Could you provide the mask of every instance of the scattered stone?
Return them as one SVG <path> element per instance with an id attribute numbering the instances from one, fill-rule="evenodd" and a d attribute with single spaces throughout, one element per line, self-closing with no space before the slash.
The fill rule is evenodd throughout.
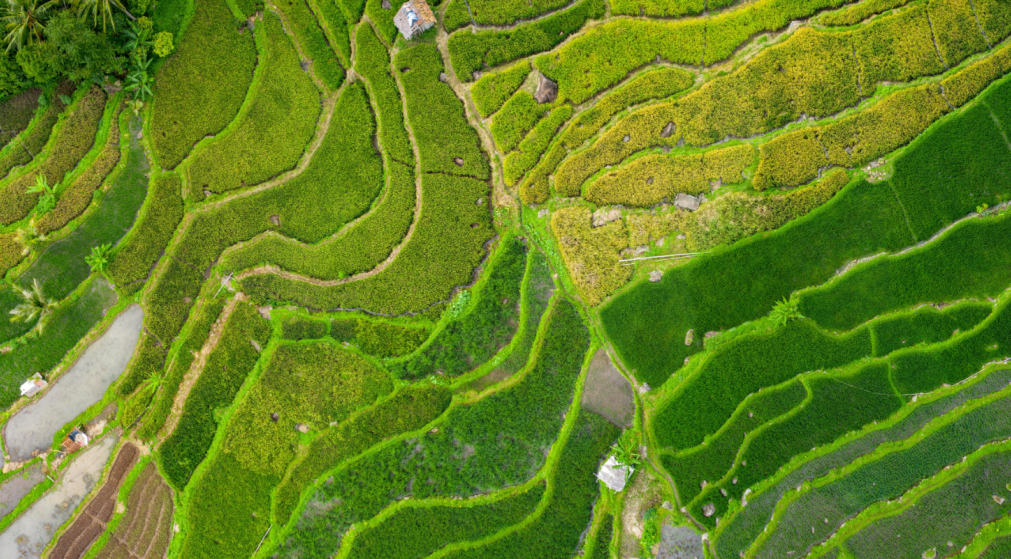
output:
<path id="1" fill-rule="evenodd" d="M 136 138 L 134 139 L 141 140 L 143 137 L 143 129 L 139 129 L 141 130 L 138 130 L 134 137 Z"/>
<path id="2" fill-rule="evenodd" d="M 551 103 L 557 98 L 558 87 L 557 83 L 540 73 L 539 74 L 539 81 L 534 96 L 535 100 L 540 104 Z"/>
<path id="3" fill-rule="evenodd" d="M 687 365 L 689 363 L 690 359 L 690 357 L 686 357 L 684 361 L 684 364 Z"/>
<path id="4" fill-rule="evenodd" d="M 439 81 L 443 82 L 444 83 L 448 83 L 448 77 L 446 73 L 442 71 L 439 75 Z"/>
<path id="5" fill-rule="evenodd" d="M 480 206 L 484 204 L 484 202 L 483 198 L 479 198 L 476 203 L 476 205 Z"/>
<path id="6" fill-rule="evenodd" d="M 663 272 L 659 270 L 655 270 L 650 272 L 649 277 L 649 281 L 652 283 L 656 283 L 660 282 L 663 276 Z"/>
<path id="7" fill-rule="evenodd" d="M 688 346 L 692 345 L 692 344 L 694 340 L 694 329 L 689 329 L 686 334 L 685 339 L 685 345 Z"/>
<path id="8" fill-rule="evenodd" d="M 679 209 L 692 211 L 696 211 L 699 207 L 700 201 L 697 197 L 683 193 L 678 193 L 675 198 L 674 205 Z"/>
<path id="9" fill-rule="evenodd" d="M 454 157 L 453 161 L 457 166 L 462 167 L 465 163 L 463 159 L 459 157 Z"/>
<path id="10" fill-rule="evenodd" d="M 684 240 L 686 239 L 686 235 L 682 233 L 679 233 L 676 237 L 677 240 Z"/>
<path id="11" fill-rule="evenodd" d="M 280 226 L 280 216 L 276 214 L 269 217 L 269 221 L 275 226 Z"/>
<path id="12" fill-rule="evenodd" d="M 271 313 L 274 308 L 270 305 L 258 307 L 258 311 L 261 316 L 262 317 L 267 320 L 271 320 Z"/>
<path id="13" fill-rule="evenodd" d="M 735 476 L 732 480 L 732 485 L 736 485 L 738 482 L 738 478 L 736 477 Z"/>
<path id="14" fill-rule="evenodd" d="M 297 423 L 296 426 L 296 430 L 304 434 L 310 433 L 309 432 L 309 426 L 303 423 Z"/>
<path id="15" fill-rule="evenodd" d="M 715 514 L 715 507 L 713 503 L 708 503 L 702 506 L 703 515 L 708 518 Z"/>
<path id="16" fill-rule="evenodd" d="M 725 488 L 721 488 L 720 491 L 721 495 L 725 497 L 729 496 L 728 495 L 728 493 Z"/>
<path id="17" fill-rule="evenodd" d="M 722 186 L 722 180 L 720 179 L 714 179 L 716 180 L 711 180 L 710 183 L 711 192 L 716 190 Z"/>
<path id="18" fill-rule="evenodd" d="M 274 413 L 271 413 L 271 420 L 275 422 L 279 421 L 280 415 L 280 414 L 276 412 L 272 412 Z"/>
<path id="19" fill-rule="evenodd" d="M 660 136 L 663 138 L 667 138 L 673 135 L 676 128 L 675 124 L 671 121 L 664 126 L 661 132 Z"/>
<path id="20" fill-rule="evenodd" d="M 311 65 L 311 61 L 307 60 L 303 60 L 300 62 L 300 66 L 303 71 L 304 72 L 308 72 Z"/>
<path id="21" fill-rule="evenodd" d="M 698 196 L 699 203 L 700 205 L 707 202 L 707 199 L 704 193 Z"/>
<path id="22" fill-rule="evenodd" d="M 636 256 L 636 257 L 646 253 L 649 249 L 648 245 L 640 245 L 633 250 L 633 255 Z"/>
<path id="23" fill-rule="evenodd" d="M 252 339 L 249 339 L 250 343 L 254 349 L 258 352 L 262 352 L 262 349 L 258 342 Z"/>
<path id="24" fill-rule="evenodd" d="M 592 227 L 599 227 L 611 222 L 615 221 L 621 218 L 621 211 L 619 206 L 613 206 L 609 208 L 601 208 L 595 211 L 592 215 Z"/>
<path id="25" fill-rule="evenodd" d="M 480 71 L 475 71 L 472 73 L 473 79 L 474 81 L 478 80 L 482 76 L 482 72 Z"/>
<path id="26" fill-rule="evenodd" d="M 665 238 L 661 238 L 655 242 L 655 246 L 658 247 L 663 247 L 665 244 Z"/>
<path id="27" fill-rule="evenodd" d="M 651 389 L 650 385 L 647 383 L 643 383 L 639 388 L 638 390 L 640 394 L 644 394 L 648 393 Z"/>
<path id="28" fill-rule="evenodd" d="M 622 140 L 624 143 L 628 143 L 630 140 L 630 135 L 626 134 L 623 138 Z"/>
<path id="29" fill-rule="evenodd" d="M 669 501 L 664 501 L 662 505 L 663 508 L 670 511 L 673 511 L 673 504 Z"/>
<path id="30" fill-rule="evenodd" d="M 103 88 L 107 94 L 111 96 L 117 93 L 122 90 L 122 82 L 118 80 L 112 83 L 104 85 Z"/>
<path id="31" fill-rule="evenodd" d="M 539 210 L 537 216 L 538 214 L 538 218 L 543 219 L 547 217 L 550 213 L 550 211 L 546 208 L 542 208 L 544 209 Z"/>
<path id="32" fill-rule="evenodd" d="M 382 0 L 381 6 L 383 10 L 388 10 L 392 9 L 392 6 L 390 0 Z"/>

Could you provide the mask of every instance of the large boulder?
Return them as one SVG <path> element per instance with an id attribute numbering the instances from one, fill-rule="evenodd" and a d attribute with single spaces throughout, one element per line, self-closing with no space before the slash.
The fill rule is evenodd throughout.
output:
<path id="1" fill-rule="evenodd" d="M 675 198 L 674 205 L 679 209 L 692 211 L 696 211 L 700 207 L 701 202 L 700 198 L 684 193 L 678 193 Z"/>
<path id="2" fill-rule="evenodd" d="M 539 81 L 534 96 L 539 104 L 551 103 L 557 98 L 558 88 L 557 83 L 539 72 Z"/>

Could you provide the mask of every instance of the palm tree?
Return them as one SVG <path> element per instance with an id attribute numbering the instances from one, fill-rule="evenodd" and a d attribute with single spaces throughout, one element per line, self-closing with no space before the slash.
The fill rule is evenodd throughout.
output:
<path id="1" fill-rule="evenodd" d="M 34 329 L 38 334 L 43 330 L 45 321 L 52 312 L 56 304 L 53 299 L 46 297 L 37 279 L 33 279 L 33 283 L 31 288 L 22 287 L 15 284 L 14 287 L 23 301 L 11 310 L 10 322 L 29 322 L 37 318 L 39 319 Z"/>
<path id="2" fill-rule="evenodd" d="M 22 256 L 26 256 L 30 253 L 33 246 L 37 241 L 45 241 L 47 236 L 38 234 L 33 221 L 32 221 L 25 227 L 17 230 L 16 234 L 16 238 L 23 248 L 22 251 Z"/>
<path id="3" fill-rule="evenodd" d="M 103 32 L 105 32 L 107 23 L 112 21 L 112 9 L 113 5 L 124 13 L 132 20 L 136 19 L 126 8 L 120 0 L 73 0 L 78 8 L 78 15 L 80 16 L 90 12 L 93 18 L 93 25 L 97 26 L 99 16 L 101 15 Z M 115 30 L 115 24 L 112 22 L 113 30 Z"/>
<path id="4" fill-rule="evenodd" d="M 36 178 L 36 183 L 26 189 L 28 193 L 38 193 L 42 194 L 39 206 L 39 214 L 45 213 L 55 208 L 56 204 L 55 191 L 56 193 L 56 186 L 49 186 L 46 179 L 45 175 L 40 173 Z"/>
<path id="5" fill-rule="evenodd" d="M 1 10 L 0 22 L 2 22 L 7 33 L 5 37 L 8 53 L 13 49 L 18 50 L 37 41 L 41 41 L 45 27 L 42 20 L 57 0 L 8 0 Z"/>

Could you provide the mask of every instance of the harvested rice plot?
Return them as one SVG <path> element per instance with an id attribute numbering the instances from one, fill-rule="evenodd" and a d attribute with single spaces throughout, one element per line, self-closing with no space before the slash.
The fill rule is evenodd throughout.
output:
<path id="1" fill-rule="evenodd" d="M 96 557 L 100 559 L 154 559 L 165 557 L 171 535 L 172 519 L 174 510 L 171 490 L 161 477 L 154 462 L 149 462 L 133 485 L 126 506 L 126 512 L 104 546 Z"/>

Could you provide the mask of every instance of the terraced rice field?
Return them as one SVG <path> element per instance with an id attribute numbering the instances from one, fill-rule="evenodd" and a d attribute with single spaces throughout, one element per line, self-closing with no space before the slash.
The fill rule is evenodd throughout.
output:
<path id="1" fill-rule="evenodd" d="M 0 399 L 5 472 L 0 475 L 0 557 L 154 559 L 446 557 L 969 558 L 1006 556 L 1011 536 L 1011 422 L 1011 4 L 1002 0 L 319 0 L 135 0 L 82 6 L 0 7 L 8 25 L 0 67 L 0 315 Z"/>

